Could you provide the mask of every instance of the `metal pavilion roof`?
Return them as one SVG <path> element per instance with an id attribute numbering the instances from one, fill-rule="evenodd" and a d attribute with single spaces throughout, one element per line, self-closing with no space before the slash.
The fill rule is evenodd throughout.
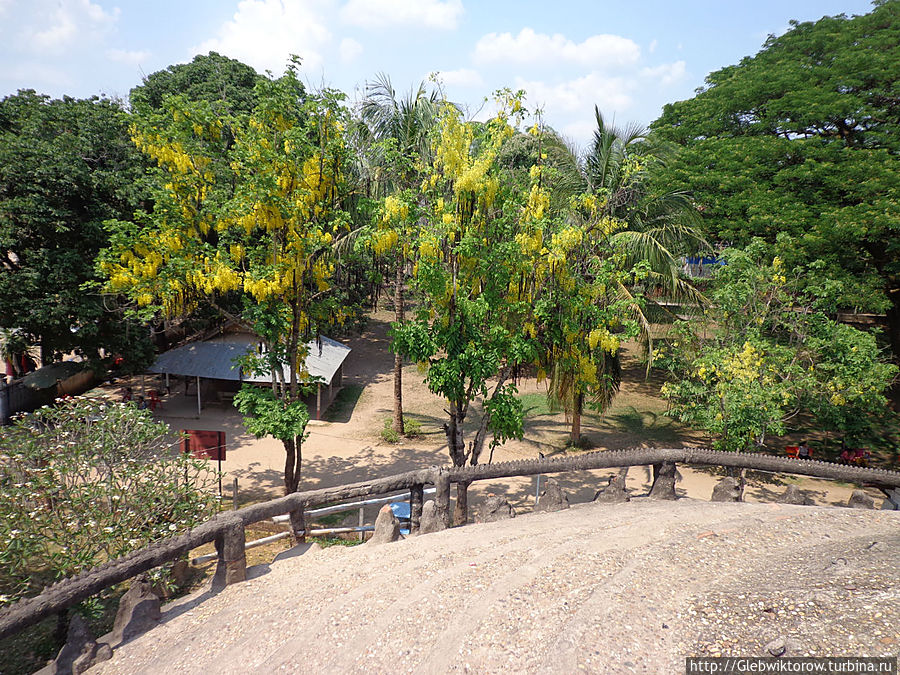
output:
<path id="1" fill-rule="evenodd" d="M 148 368 L 148 372 L 214 379 L 265 383 L 270 381 L 269 376 L 245 376 L 236 364 L 238 358 L 257 349 L 258 339 L 246 334 L 235 334 L 208 341 L 190 343 L 165 352 Z M 320 340 L 307 342 L 308 354 L 305 363 L 306 368 L 311 376 L 321 378 L 324 384 L 331 384 L 335 374 L 351 351 L 348 347 L 332 339 L 322 336 Z M 285 380 L 289 379 L 289 374 L 285 372 Z"/>

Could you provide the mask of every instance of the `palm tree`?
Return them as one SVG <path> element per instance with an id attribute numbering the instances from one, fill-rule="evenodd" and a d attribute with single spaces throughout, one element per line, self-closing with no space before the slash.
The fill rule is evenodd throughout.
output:
<path id="1" fill-rule="evenodd" d="M 415 188 L 420 182 L 417 168 L 423 166 L 430 157 L 429 134 L 437 119 L 442 99 L 435 90 L 428 91 L 424 81 L 401 97 L 393 87 L 387 74 L 379 74 L 373 82 L 367 85 L 365 97 L 359 107 L 359 114 L 374 143 L 370 144 L 370 161 L 379 177 L 374 186 L 376 194 L 387 194 Z M 404 306 L 403 291 L 406 262 L 402 245 L 393 255 L 395 321 L 399 323 L 404 320 Z M 394 395 L 392 429 L 400 434 L 404 433 L 402 394 L 402 356 L 397 353 L 394 357 Z"/>
<path id="2" fill-rule="evenodd" d="M 608 124 L 595 105 L 596 127 L 590 147 L 580 161 L 574 160 L 580 171 L 567 171 L 558 187 L 571 195 L 585 193 L 595 196 L 602 207 L 594 217 L 615 219 L 621 226 L 603 243 L 624 254 L 627 267 L 642 261 L 648 265 L 649 272 L 642 285 L 647 295 L 645 308 L 636 301 L 633 288 L 620 283 L 610 291 L 616 299 L 625 300 L 631 314 L 641 327 L 641 338 L 648 354 L 648 370 L 652 357 L 651 323 L 671 314 L 654 296 L 695 305 L 702 305 L 706 300 L 691 284 L 680 277 L 680 258 L 683 253 L 696 251 L 708 247 L 692 228 L 697 220 L 697 212 L 687 193 L 679 191 L 653 191 L 649 184 L 649 173 L 653 166 L 666 161 L 666 148 L 656 144 L 642 128 L 633 125 L 620 129 Z M 589 388 L 580 382 L 577 371 L 568 361 L 548 355 L 548 394 L 551 400 L 572 416 L 572 444 L 580 443 L 580 421 L 587 399 L 601 412 L 609 406 L 620 385 L 620 364 L 618 355 L 600 351 L 597 356 L 598 384 Z M 580 218 L 576 210 L 571 217 Z"/>
<path id="3" fill-rule="evenodd" d="M 626 253 L 628 265 L 641 261 L 650 264 L 650 275 L 645 283 L 646 289 L 661 292 L 665 297 L 701 304 L 704 298 L 691 284 L 680 277 L 681 255 L 709 247 L 694 228 L 698 221 L 698 212 L 687 192 L 677 190 L 651 191 L 648 180 L 653 166 L 664 164 L 670 151 L 650 138 L 643 128 L 633 125 L 621 130 L 605 122 L 599 110 L 595 105 L 596 128 L 591 147 L 584 160 L 584 170 L 588 192 L 606 199 L 605 215 L 623 222 L 626 226 L 612 235 L 610 243 Z M 641 324 L 649 327 L 646 313 L 641 313 Z M 661 304 L 650 302 L 653 309 L 661 310 Z"/>

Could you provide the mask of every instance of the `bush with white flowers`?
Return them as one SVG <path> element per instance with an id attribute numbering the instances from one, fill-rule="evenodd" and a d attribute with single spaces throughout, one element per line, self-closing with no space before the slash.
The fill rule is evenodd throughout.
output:
<path id="1" fill-rule="evenodd" d="M 16 419 L 10 427 L 0 428 L 0 607 L 39 590 L 50 581 L 77 573 L 193 526 L 209 518 L 217 508 L 212 487 L 216 477 L 206 464 L 181 454 L 167 425 L 153 420 L 149 412 L 127 403 L 106 404 L 85 398 L 70 398 Z"/>

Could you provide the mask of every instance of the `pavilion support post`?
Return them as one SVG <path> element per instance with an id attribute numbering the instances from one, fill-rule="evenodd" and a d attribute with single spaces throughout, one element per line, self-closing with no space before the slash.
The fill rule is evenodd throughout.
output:
<path id="1" fill-rule="evenodd" d="M 316 420 L 321 419 L 321 396 L 322 392 L 321 383 L 317 384 L 316 408 Z"/>
<path id="2" fill-rule="evenodd" d="M 201 412 L 202 408 L 201 403 L 200 375 L 196 376 L 197 394 L 197 404 L 198 416 L 197 414 L 198 420 L 201 416 Z"/>

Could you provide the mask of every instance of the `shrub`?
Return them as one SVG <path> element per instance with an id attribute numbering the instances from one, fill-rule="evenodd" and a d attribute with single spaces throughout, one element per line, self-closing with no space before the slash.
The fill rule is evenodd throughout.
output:
<path id="1" fill-rule="evenodd" d="M 422 434 L 422 425 L 419 420 L 411 418 L 404 418 L 404 435 L 408 438 L 419 438 Z"/>
<path id="2" fill-rule="evenodd" d="M 386 418 L 382 429 L 380 433 L 382 440 L 389 443 L 398 443 L 400 440 L 400 435 L 392 427 L 392 418 Z"/>
<path id="3" fill-rule="evenodd" d="M 110 405 L 84 398 L 72 398 L 17 418 L 11 426 L 0 429 L 0 606 L 39 590 L 44 582 L 69 576 L 196 525 L 211 516 L 217 505 L 211 489 L 215 476 L 206 463 L 184 456 L 173 446 L 168 425 L 154 421 L 149 412 L 128 404 L 117 403 Z"/>

